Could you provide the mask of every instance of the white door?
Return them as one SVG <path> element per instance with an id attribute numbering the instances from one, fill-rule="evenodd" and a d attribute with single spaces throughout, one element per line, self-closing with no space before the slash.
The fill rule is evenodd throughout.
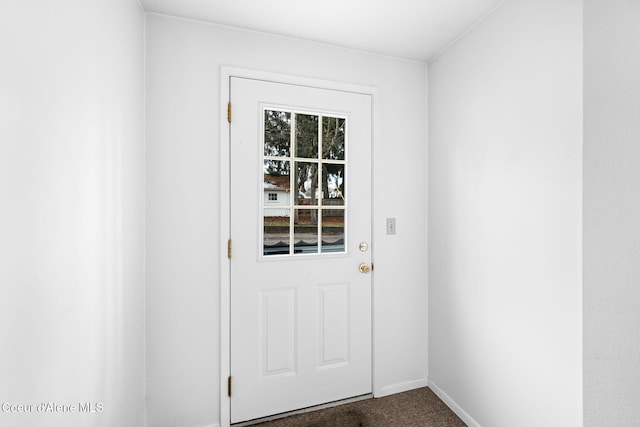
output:
<path id="1" fill-rule="evenodd" d="M 368 270 L 371 263 L 371 97 L 367 95 L 231 77 L 231 231 L 232 247 L 231 270 L 231 422 L 240 422 L 347 398 L 371 393 L 371 275 Z"/>

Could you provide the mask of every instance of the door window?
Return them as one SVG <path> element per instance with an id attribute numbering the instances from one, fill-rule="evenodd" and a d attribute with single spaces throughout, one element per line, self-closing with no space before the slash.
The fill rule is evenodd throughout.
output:
<path id="1" fill-rule="evenodd" d="M 335 253 L 345 253 L 346 219 L 346 134 L 347 119 L 343 117 L 272 108 L 264 108 L 263 148 L 263 188 L 262 195 L 263 217 L 263 256 Z"/>

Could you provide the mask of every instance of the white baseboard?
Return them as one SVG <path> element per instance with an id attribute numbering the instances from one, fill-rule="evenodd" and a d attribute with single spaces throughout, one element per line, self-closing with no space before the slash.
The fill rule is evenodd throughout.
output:
<path id="1" fill-rule="evenodd" d="M 428 387 L 450 408 L 462 421 L 466 423 L 468 427 L 481 427 L 481 425 L 476 421 L 445 392 L 436 384 L 432 380 L 428 379 Z"/>
<path id="2" fill-rule="evenodd" d="M 416 379 L 418 380 L 413 380 L 385 386 L 378 390 L 374 393 L 374 397 L 378 398 L 403 392 L 423 387 L 427 387 L 428 383 L 427 379 Z"/>

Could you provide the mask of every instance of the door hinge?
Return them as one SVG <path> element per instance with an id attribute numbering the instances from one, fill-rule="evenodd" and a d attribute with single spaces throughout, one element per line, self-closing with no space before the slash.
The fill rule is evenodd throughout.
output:
<path id="1" fill-rule="evenodd" d="M 228 396 L 231 397 L 232 378 L 230 375 L 228 378 Z"/>
<path id="2" fill-rule="evenodd" d="M 230 238 L 228 241 L 227 253 L 228 259 L 231 259 L 232 257 L 232 241 Z"/>
<path id="3" fill-rule="evenodd" d="M 228 102 L 227 111 L 227 119 L 230 124 L 231 122 L 231 102 Z"/>

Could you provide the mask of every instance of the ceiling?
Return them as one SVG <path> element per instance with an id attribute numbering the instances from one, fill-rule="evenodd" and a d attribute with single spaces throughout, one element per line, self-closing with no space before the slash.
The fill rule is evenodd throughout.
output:
<path id="1" fill-rule="evenodd" d="M 334 45 L 370 52 L 426 62 L 505 0 L 318 0 L 317 4 L 307 0 L 141 0 L 145 7 L 149 11 L 210 22 L 218 24 Z"/>

